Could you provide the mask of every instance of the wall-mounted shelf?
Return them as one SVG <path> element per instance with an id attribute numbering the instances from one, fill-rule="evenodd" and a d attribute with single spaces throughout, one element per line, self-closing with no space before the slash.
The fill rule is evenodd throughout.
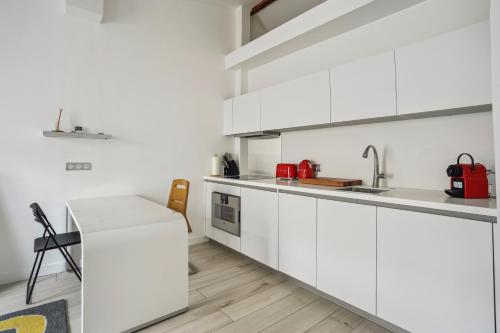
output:
<path id="1" fill-rule="evenodd" d="M 46 137 L 68 138 L 89 139 L 111 139 L 112 135 L 108 134 L 86 133 L 65 132 L 43 131 L 43 136 Z"/>

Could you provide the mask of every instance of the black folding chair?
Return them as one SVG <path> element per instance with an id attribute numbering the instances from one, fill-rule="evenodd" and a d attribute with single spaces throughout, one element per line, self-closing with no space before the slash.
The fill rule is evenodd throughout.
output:
<path id="1" fill-rule="evenodd" d="M 37 203 L 33 203 L 29 206 L 32 209 L 35 221 L 41 224 L 44 228 L 43 236 L 35 239 L 34 242 L 34 252 L 36 252 L 36 258 L 28 281 L 26 293 L 26 304 L 30 303 L 32 295 L 44 256 L 46 251 L 56 249 L 58 249 L 64 257 L 66 261 L 70 266 L 77 277 L 81 282 L 81 273 L 80 269 L 68 252 L 67 247 L 72 245 L 81 244 L 80 232 L 73 232 L 58 234 L 56 232 L 51 225 L 45 214 Z M 33 275 L 36 269 L 36 273 Z"/>

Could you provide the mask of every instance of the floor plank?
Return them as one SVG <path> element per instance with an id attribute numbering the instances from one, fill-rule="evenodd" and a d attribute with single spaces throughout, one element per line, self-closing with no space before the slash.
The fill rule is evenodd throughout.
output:
<path id="1" fill-rule="evenodd" d="M 217 331 L 217 333 L 244 332 L 258 332 L 270 326 L 302 308 L 317 298 L 318 297 L 301 288 L 297 288 L 290 294 L 267 306 L 250 313 L 246 316 L 241 318 Z M 226 313 L 225 309 L 221 310 Z"/>
<path id="2" fill-rule="evenodd" d="M 277 332 L 299 333 L 304 332 L 322 321 L 335 311 L 338 307 L 338 306 L 323 299 L 319 299 L 301 309 L 273 325 L 261 331 L 266 333 Z"/>
<path id="3" fill-rule="evenodd" d="M 189 256 L 190 260 L 200 271 L 189 277 L 189 311 L 150 327 L 143 329 L 141 333 L 192 332 L 242 333 L 253 332 L 298 332 L 319 333 L 325 332 L 336 333 L 388 333 L 389 331 L 339 306 L 329 302 L 305 290 L 282 274 L 269 270 L 247 258 L 214 242 L 194 245 L 190 247 Z M 33 302 L 28 307 L 24 304 L 26 281 L 0 286 L 0 315 L 61 299 L 67 299 L 69 323 L 72 332 L 79 332 L 81 325 L 81 284 L 71 272 L 65 272 L 42 277 L 38 280 L 33 296 Z"/>

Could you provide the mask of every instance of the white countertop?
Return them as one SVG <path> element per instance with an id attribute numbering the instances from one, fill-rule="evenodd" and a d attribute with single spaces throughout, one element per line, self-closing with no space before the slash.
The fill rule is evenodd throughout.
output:
<path id="1" fill-rule="evenodd" d="M 273 179 L 247 180 L 230 179 L 216 176 L 207 176 L 203 178 L 207 181 L 214 181 L 238 186 L 247 186 L 290 191 L 315 195 L 321 195 L 342 198 L 385 204 L 390 204 L 420 208 L 453 212 L 458 213 L 479 215 L 489 217 L 497 217 L 497 210 L 496 199 L 471 199 L 451 198 L 443 192 L 445 191 L 404 188 L 394 188 L 389 191 L 376 194 L 353 192 L 339 191 L 337 187 L 311 185 L 301 184 L 297 181 L 286 181 Z"/>
<path id="2" fill-rule="evenodd" d="M 164 206 L 138 196 L 132 195 L 128 196 L 120 196 L 70 200 L 67 204 L 69 210 L 79 228 L 81 233 L 86 234 L 103 231 L 117 229 L 146 225 L 175 220 L 183 219 L 182 215 Z"/>

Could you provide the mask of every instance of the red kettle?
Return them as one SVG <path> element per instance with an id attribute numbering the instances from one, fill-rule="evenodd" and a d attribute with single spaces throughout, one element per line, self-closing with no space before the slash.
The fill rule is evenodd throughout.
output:
<path id="1" fill-rule="evenodd" d="M 312 163 L 310 160 L 304 160 L 300 162 L 298 170 L 298 178 L 313 178 L 314 176 L 313 164 Z"/>

